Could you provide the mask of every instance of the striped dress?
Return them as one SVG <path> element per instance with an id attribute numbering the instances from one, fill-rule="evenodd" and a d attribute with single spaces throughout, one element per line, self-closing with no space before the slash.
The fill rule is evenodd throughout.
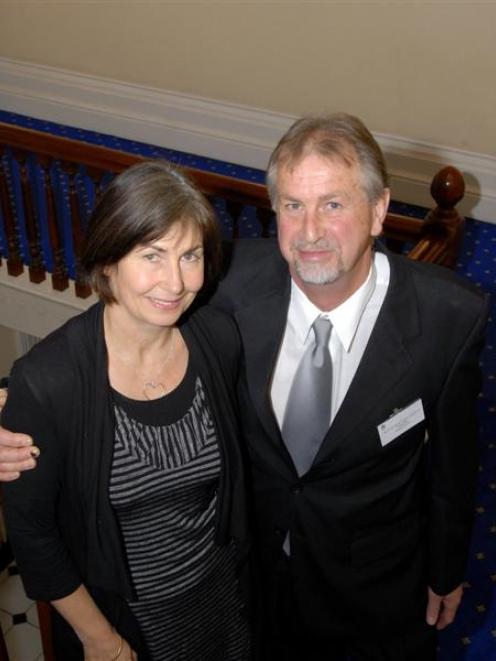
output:
<path id="1" fill-rule="evenodd" d="M 242 661 L 251 657 L 247 623 L 235 573 L 235 544 L 224 547 L 215 546 L 214 540 L 217 494 L 221 465 L 219 445 L 201 381 L 190 364 L 183 382 L 172 392 L 156 401 L 132 401 L 114 392 L 116 424 L 115 443 L 110 483 L 110 498 L 119 520 L 136 597 L 130 606 L 138 622 L 152 661 Z"/>

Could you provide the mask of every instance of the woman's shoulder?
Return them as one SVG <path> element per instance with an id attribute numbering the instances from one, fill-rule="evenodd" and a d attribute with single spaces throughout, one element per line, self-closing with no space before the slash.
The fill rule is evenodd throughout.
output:
<path id="1" fill-rule="evenodd" d="M 42 372 L 46 369 L 56 369 L 59 365 L 64 367 L 67 362 L 68 339 L 66 330 L 67 324 L 63 325 L 38 342 L 25 354 L 15 362 L 15 368 L 24 371 Z"/>
<path id="2" fill-rule="evenodd" d="M 80 340 L 86 333 L 87 326 L 94 316 L 96 310 L 91 309 L 70 319 L 58 328 L 37 343 L 24 355 L 15 362 L 13 368 L 9 383 L 20 377 L 33 386 L 44 388 L 54 387 L 61 392 L 70 385 L 76 361 L 86 361 L 88 357 Z M 91 348 L 91 344 L 87 342 L 88 348 Z"/>

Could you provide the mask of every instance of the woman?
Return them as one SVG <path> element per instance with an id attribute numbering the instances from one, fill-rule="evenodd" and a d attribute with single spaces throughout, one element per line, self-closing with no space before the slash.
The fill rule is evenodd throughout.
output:
<path id="1" fill-rule="evenodd" d="M 9 535 L 28 596 L 36 600 L 50 601 L 54 607 L 54 643 L 57 659 L 186 661 L 235 661 L 249 658 L 249 640 L 239 573 L 247 550 L 243 476 L 234 400 L 239 341 L 231 320 L 205 307 L 192 312 L 191 305 L 216 270 L 220 253 L 217 226 L 208 202 L 183 175 L 164 162 L 154 161 L 136 165 L 114 179 L 94 210 L 81 263 L 101 301 L 48 336 L 15 364 L 9 383 L 9 397 L 2 416 L 3 425 L 31 434 L 41 451 L 37 470 L 27 472 L 17 481 L 4 485 Z"/>

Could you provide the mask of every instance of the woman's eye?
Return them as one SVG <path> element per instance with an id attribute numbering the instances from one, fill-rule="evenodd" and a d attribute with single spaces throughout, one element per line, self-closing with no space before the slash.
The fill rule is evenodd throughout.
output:
<path id="1" fill-rule="evenodd" d="M 199 260 L 201 256 L 199 253 L 193 252 L 188 252 L 183 255 L 183 260 L 187 262 L 193 262 Z"/>

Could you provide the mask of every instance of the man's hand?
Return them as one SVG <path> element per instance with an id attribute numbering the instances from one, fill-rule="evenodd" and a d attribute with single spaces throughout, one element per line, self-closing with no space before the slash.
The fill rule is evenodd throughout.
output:
<path id="1" fill-rule="evenodd" d="M 427 624 L 434 626 L 435 624 L 437 630 L 441 630 L 453 622 L 458 608 L 462 598 L 463 588 L 461 584 L 455 590 L 444 596 L 440 596 L 433 592 L 429 586 L 428 591 L 428 601 L 426 615 Z"/>
<path id="2" fill-rule="evenodd" d="M 34 446 L 31 437 L 20 433 L 13 433 L 0 427 L 0 482 L 11 481 L 17 479 L 22 471 L 31 469 L 36 466 L 36 459 L 40 453 L 38 448 Z M 5 404 L 7 397 L 7 390 L 0 388 L 0 412 Z"/>
<path id="3" fill-rule="evenodd" d="M 28 470 L 36 467 L 36 459 L 39 455 L 39 449 L 33 445 L 32 437 L 19 433 L 14 433 L 0 427 L 0 482 L 11 481 L 17 479 L 22 471 Z"/>

